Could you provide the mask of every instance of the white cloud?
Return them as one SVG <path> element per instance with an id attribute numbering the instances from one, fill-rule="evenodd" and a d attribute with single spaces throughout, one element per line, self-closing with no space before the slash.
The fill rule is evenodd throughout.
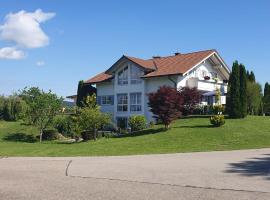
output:
<path id="1" fill-rule="evenodd" d="M 10 13 L 5 16 L 4 23 L 0 27 L 0 39 L 6 41 L 15 43 L 14 47 L 5 47 L 0 50 L 0 59 L 20 59 L 25 57 L 25 53 L 21 50 L 25 48 L 27 49 L 38 48 L 43 47 L 49 44 L 49 38 L 44 32 L 41 28 L 40 24 L 54 17 L 55 13 L 50 12 L 46 13 L 41 10 L 42 9 L 38 9 L 34 12 L 27 12 L 23 10 L 16 13 Z"/>
<path id="2" fill-rule="evenodd" d="M 40 23 L 44 22 L 54 17 L 56 13 L 46 13 L 41 10 L 42 9 L 38 9 L 34 12 L 27 12 L 23 10 L 16 13 L 11 13 L 5 16 L 4 24 L 0 28 L 0 38 L 3 40 L 10 41 L 14 42 L 21 47 L 30 48 L 37 48 L 42 47 L 49 44 L 49 39 L 47 35 L 43 31 L 40 26 Z"/>
<path id="3" fill-rule="evenodd" d="M 42 61 L 37 61 L 36 64 L 38 66 L 44 66 L 45 64 L 45 62 L 41 60 Z"/>
<path id="4" fill-rule="evenodd" d="M 19 50 L 14 47 L 3 47 L 5 48 L 1 48 L 0 51 L 0 59 L 21 59 L 25 57 L 25 53 L 23 51 Z"/>

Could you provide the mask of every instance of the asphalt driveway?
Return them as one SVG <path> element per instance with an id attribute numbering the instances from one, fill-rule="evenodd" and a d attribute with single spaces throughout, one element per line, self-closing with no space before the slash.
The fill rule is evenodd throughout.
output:
<path id="1" fill-rule="evenodd" d="M 44 199 L 48 200 L 55 199 L 121 199 L 125 200 L 129 199 L 183 199 L 187 200 L 192 199 L 210 199 L 217 200 L 228 199 L 232 200 L 251 199 L 270 199 L 270 149 L 262 149 L 260 150 L 253 150 L 213 152 L 153 155 L 101 157 L 42 158 L 4 157 L 0 158 L 0 199 L 6 200 L 15 199 L 25 199 L 29 200 Z"/>

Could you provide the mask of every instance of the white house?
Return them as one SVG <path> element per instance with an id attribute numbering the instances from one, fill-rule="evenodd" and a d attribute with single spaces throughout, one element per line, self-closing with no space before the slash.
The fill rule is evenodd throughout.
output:
<path id="1" fill-rule="evenodd" d="M 221 100 L 222 105 L 226 103 L 227 81 L 229 77 L 230 70 L 216 50 L 207 50 L 183 54 L 177 53 L 171 56 L 162 57 L 156 56 L 147 60 L 123 55 L 120 59 L 104 72 L 97 75 L 86 81 L 87 84 L 96 85 L 97 91 L 97 100 L 100 105 L 103 112 L 111 113 L 115 122 L 123 124 L 127 122 L 128 117 L 139 114 L 143 115 L 147 118 L 148 122 L 153 120 L 152 115 L 147 104 L 148 100 L 147 94 L 155 91 L 161 86 L 165 85 L 179 88 L 187 86 L 190 87 L 195 87 L 203 92 L 202 104 L 214 104 L 214 96 L 216 88 L 220 88 L 222 93 Z"/>

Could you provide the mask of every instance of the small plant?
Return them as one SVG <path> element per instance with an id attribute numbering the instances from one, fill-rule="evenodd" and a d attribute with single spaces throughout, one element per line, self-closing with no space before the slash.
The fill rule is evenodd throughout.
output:
<path id="1" fill-rule="evenodd" d="M 218 115 L 223 113 L 225 109 L 223 105 L 219 104 L 215 104 L 217 105 L 213 105 L 212 109 L 214 114 Z"/>
<path id="2" fill-rule="evenodd" d="M 213 126 L 218 127 L 219 127 L 225 124 L 225 120 L 224 115 L 215 115 L 210 117 L 210 122 Z"/>
<path id="3" fill-rule="evenodd" d="M 133 131 L 137 131 L 142 130 L 146 128 L 146 120 L 144 116 L 142 115 L 133 115 L 135 116 L 131 116 L 128 121 L 128 123 L 132 131 L 133 133 Z"/>

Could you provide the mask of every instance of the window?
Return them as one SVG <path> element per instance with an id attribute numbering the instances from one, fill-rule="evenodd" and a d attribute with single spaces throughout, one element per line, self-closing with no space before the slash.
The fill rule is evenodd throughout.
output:
<path id="1" fill-rule="evenodd" d="M 123 112 L 128 110 L 128 95 L 126 94 L 118 94 L 117 97 L 117 111 Z"/>
<path id="2" fill-rule="evenodd" d="M 101 96 L 101 105 L 113 105 L 113 95 L 109 96 Z"/>
<path id="3" fill-rule="evenodd" d="M 138 84 L 142 82 L 141 78 L 140 78 L 143 74 L 143 73 L 138 67 L 132 66 L 131 69 L 131 84 Z"/>
<path id="4" fill-rule="evenodd" d="M 141 111 L 142 109 L 142 105 L 141 107 L 142 102 L 141 100 L 142 94 L 140 93 L 130 93 L 130 111 Z"/>
<path id="5" fill-rule="evenodd" d="M 128 84 L 128 67 L 125 67 L 124 69 L 119 72 L 118 73 L 118 85 L 123 85 Z"/>

